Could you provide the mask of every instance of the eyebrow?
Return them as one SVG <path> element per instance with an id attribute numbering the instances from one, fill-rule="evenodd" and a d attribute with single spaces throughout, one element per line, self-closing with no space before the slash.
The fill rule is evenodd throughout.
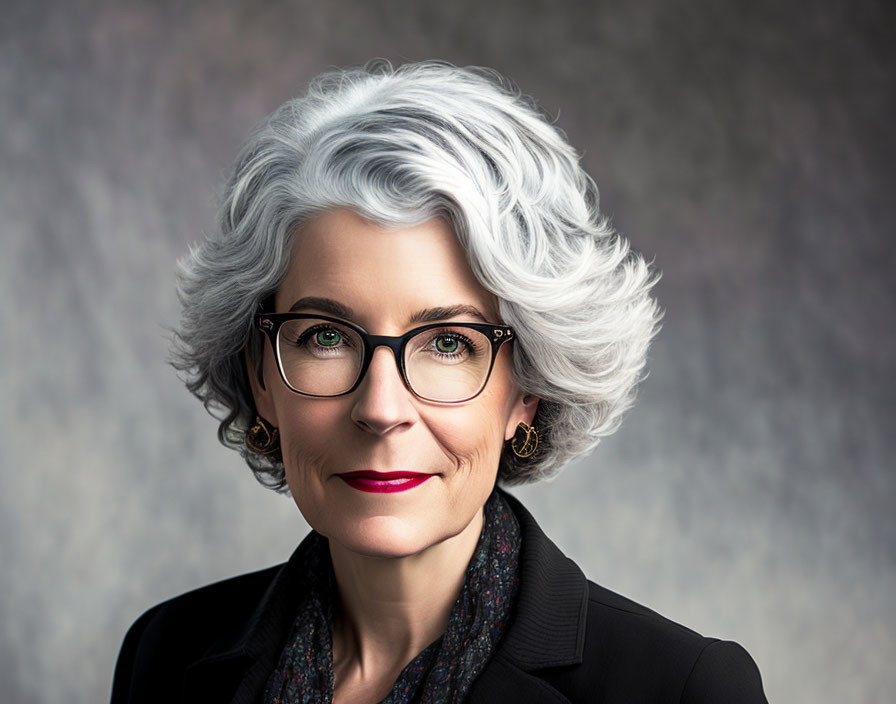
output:
<path id="1" fill-rule="evenodd" d="M 450 306 L 442 306 L 423 309 L 417 312 L 411 317 L 409 322 L 414 323 L 418 322 L 424 323 L 441 321 L 463 315 L 467 315 L 477 318 L 485 323 L 489 322 L 479 309 L 469 304 L 458 304 Z M 317 297 L 303 297 L 294 303 L 290 309 L 290 313 L 303 309 L 312 309 L 334 316 L 351 320 L 356 320 L 355 312 L 349 307 L 333 299 Z"/>

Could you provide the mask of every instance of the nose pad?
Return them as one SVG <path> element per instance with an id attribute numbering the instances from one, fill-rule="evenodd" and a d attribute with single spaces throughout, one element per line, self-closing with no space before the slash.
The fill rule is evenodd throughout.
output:
<path id="1" fill-rule="evenodd" d="M 375 373 L 377 377 L 384 373 L 381 368 L 384 364 L 388 369 L 387 374 L 392 375 L 403 388 L 404 382 L 396 355 L 388 346 L 382 345 L 377 347 L 373 350 L 371 360 L 362 383 L 362 385 L 370 381 Z M 388 358 L 386 362 L 377 361 L 377 355 Z M 376 367 L 377 371 L 373 372 Z"/>

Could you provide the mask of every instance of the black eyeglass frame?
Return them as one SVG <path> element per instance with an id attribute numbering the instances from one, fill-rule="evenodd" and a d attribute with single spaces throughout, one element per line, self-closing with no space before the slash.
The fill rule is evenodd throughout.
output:
<path id="1" fill-rule="evenodd" d="M 472 400 L 482 393 L 489 381 L 498 352 L 504 343 L 516 339 L 512 326 L 487 323 L 455 322 L 442 322 L 429 324 L 415 328 L 399 336 L 372 335 L 358 325 L 342 319 L 324 315 L 297 313 L 257 313 L 255 317 L 255 328 L 266 334 L 270 341 L 279 373 L 284 384 L 292 391 L 304 396 L 318 398 L 333 398 L 349 394 L 356 390 L 366 375 L 376 347 L 385 346 L 392 350 L 402 380 L 406 388 L 417 397 L 428 402 L 442 404 L 458 404 Z M 414 390 L 407 377 L 404 361 L 404 352 L 409 339 L 427 330 L 452 326 L 472 328 L 485 334 L 491 343 L 491 359 L 488 373 L 479 391 L 469 398 L 453 401 L 441 401 L 425 397 Z M 358 333 L 363 343 L 364 354 L 357 380 L 348 390 L 337 394 L 312 394 L 298 390 L 289 383 L 284 372 L 277 342 L 280 329 L 285 322 L 298 319 L 317 319 L 340 324 Z"/>

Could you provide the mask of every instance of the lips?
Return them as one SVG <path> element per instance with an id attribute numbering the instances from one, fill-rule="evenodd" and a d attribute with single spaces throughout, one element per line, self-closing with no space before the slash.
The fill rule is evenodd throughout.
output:
<path id="1" fill-rule="evenodd" d="M 408 490 L 418 486 L 433 476 L 433 474 L 409 472 L 388 472 L 356 471 L 337 475 L 350 486 L 359 490 L 372 493 L 393 493 Z"/>
<path id="2" fill-rule="evenodd" d="M 385 480 L 400 479 L 431 476 L 428 474 L 405 471 L 391 472 L 380 472 L 365 470 L 345 473 L 338 475 L 343 477 L 352 478 L 358 477 L 379 480 Z"/>

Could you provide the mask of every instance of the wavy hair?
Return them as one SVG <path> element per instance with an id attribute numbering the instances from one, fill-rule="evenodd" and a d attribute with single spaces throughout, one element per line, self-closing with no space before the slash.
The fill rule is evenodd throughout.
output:
<path id="1" fill-rule="evenodd" d="M 538 452 L 526 460 L 504 447 L 497 480 L 506 486 L 553 478 L 566 463 L 593 450 L 601 438 L 613 432 L 632 403 L 661 314 L 650 292 L 659 275 L 599 213 L 598 190 L 563 133 L 509 81 L 492 70 L 431 61 L 393 66 L 380 60 L 360 68 L 327 71 L 313 80 L 304 96 L 284 103 L 255 128 L 237 156 L 223 192 L 219 226 L 179 261 L 177 282 L 183 317 L 172 341 L 171 364 L 183 373 L 186 385 L 219 420 L 219 441 L 241 453 L 262 485 L 287 492 L 282 459 L 253 453 L 245 445 L 245 434 L 256 415 L 243 354 L 247 344 L 254 360 L 260 357 L 262 338 L 252 327 L 252 316 L 281 283 L 288 268 L 292 233 L 304 222 L 328 209 L 347 208 L 385 227 L 413 226 L 440 215 L 451 224 L 481 285 L 497 298 L 502 319 L 517 330 L 511 375 L 520 388 L 541 398 L 533 423 L 539 434 Z"/>

